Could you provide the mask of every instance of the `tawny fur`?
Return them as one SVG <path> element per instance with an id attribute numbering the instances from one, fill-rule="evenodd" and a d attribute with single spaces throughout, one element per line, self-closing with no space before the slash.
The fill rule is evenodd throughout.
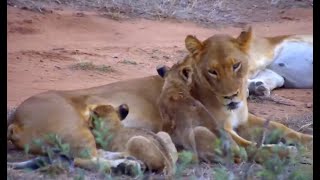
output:
<path id="1" fill-rule="evenodd" d="M 162 91 L 158 100 L 159 109 L 163 122 L 163 130 L 169 133 L 173 139 L 174 143 L 194 152 L 199 159 L 211 162 L 215 161 L 218 162 L 225 161 L 222 156 L 215 154 L 215 148 L 222 148 L 214 145 L 214 143 L 219 139 L 224 138 L 224 143 L 231 143 L 232 145 L 228 150 L 234 149 L 236 153 L 239 152 L 239 146 L 227 135 L 230 141 L 222 135 L 223 128 L 219 127 L 214 118 L 206 109 L 202 104 L 191 96 L 190 92 L 192 84 L 193 69 L 188 62 L 182 62 L 174 65 L 170 70 L 166 67 L 159 67 L 158 71 L 160 76 L 164 77 L 165 81 Z M 236 156 L 237 160 L 240 156 Z"/>
<path id="2" fill-rule="evenodd" d="M 250 39 L 247 52 L 249 57 L 249 80 L 248 87 L 251 94 L 269 96 L 273 89 L 283 87 L 281 86 L 292 88 L 313 88 L 313 60 L 312 56 L 313 52 L 313 34 L 297 35 L 285 35 L 270 37 L 262 37 L 252 34 L 252 38 Z"/>
<path id="3" fill-rule="evenodd" d="M 192 96 L 201 101 L 210 112 L 213 113 L 219 124 L 223 124 L 225 130 L 229 132 L 230 134 L 238 144 L 245 147 L 257 143 L 248 141 L 237 134 L 234 129 L 241 126 L 254 127 L 263 127 L 265 122 L 263 118 L 258 117 L 248 113 L 247 99 L 246 96 L 247 80 L 249 73 L 251 67 L 249 63 L 249 46 L 252 39 L 251 28 L 246 31 L 244 31 L 236 38 L 226 35 L 215 35 L 202 42 L 201 42 L 193 36 L 188 36 L 186 39 L 186 46 L 189 51 L 189 58 L 192 58 L 195 72 L 195 82 L 200 83 L 196 85 L 203 87 L 196 90 L 191 90 Z M 297 132 L 281 124 L 271 120 L 269 127 L 272 129 L 278 129 L 283 131 L 285 135 L 285 138 L 307 145 L 313 141 L 313 136 Z M 233 103 L 238 103 L 236 108 Z M 235 107 L 230 109 L 230 107 Z"/>
<path id="4" fill-rule="evenodd" d="M 157 76 L 150 76 L 148 77 L 134 79 L 112 83 L 102 86 L 79 90 L 63 91 L 50 91 L 35 95 L 29 98 L 19 105 L 16 111 L 12 117 L 12 124 L 16 127 L 9 129 L 13 137 L 16 137 L 16 144 L 22 149 L 24 143 L 29 143 L 32 138 L 37 137 L 49 130 L 59 131 L 67 137 L 71 138 L 69 132 L 78 131 L 82 141 L 78 144 L 89 144 L 94 140 L 87 130 L 83 131 L 82 125 L 85 120 L 86 115 L 82 107 L 89 101 L 92 104 L 108 104 L 116 106 L 125 102 L 130 108 L 130 113 L 122 123 L 127 127 L 138 127 L 157 132 L 162 130 L 162 120 L 158 109 L 157 100 L 160 95 L 164 83 L 163 79 Z M 207 39 L 203 42 L 189 36 L 186 40 L 186 45 L 190 53 L 183 61 L 189 60 L 193 62 L 194 76 L 194 82 L 191 87 L 191 95 L 205 106 L 211 114 L 213 114 L 218 124 L 223 124 L 226 130 L 231 133 L 233 137 L 239 145 L 245 146 L 253 143 L 240 137 L 234 130 L 241 125 L 251 128 L 254 126 L 262 127 L 265 121 L 264 119 L 248 113 L 247 98 L 247 81 L 250 68 L 253 73 L 259 67 L 247 67 L 249 63 L 248 43 L 252 42 L 250 36 L 250 32 L 243 32 L 240 38 L 234 38 L 228 35 L 216 35 Z M 286 137 L 295 141 L 300 142 L 305 145 L 313 141 L 313 136 L 300 133 L 286 127 L 279 123 L 272 121 L 270 127 L 276 129 L 282 129 L 286 133 Z M 239 107 L 231 111 L 226 108 L 226 104 L 231 102 L 222 96 L 232 97 L 235 93 L 237 96 L 232 99 L 241 102 Z M 241 61 L 242 70 L 235 75 L 232 70 L 234 63 Z M 219 72 L 221 77 L 219 83 L 211 82 L 214 75 L 214 67 Z M 78 98 L 84 96 L 88 97 L 74 102 L 71 98 Z M 258 55 L 264 56 L 268 51 L 261 51 Z M 57 124 L 65 127 L 58 130 Z M 210 71 L 212 75 L 208 74 L 208 67 L 211 67 Z M 276 40 L 270 44 L 276 44 Z M 96 154 L 95 149 L 92 154 Z M 259 42 L 254 45 L 259 45 Z"/>
<path id="5" fill-rule="evenodd" d="M 108 129 L 108 134 L 110 137 L 110 139 L 105 150 L 116 152 L 122 152 L 123 157 L 128 156 L 132 156 L 145 163 L 150 170 L 155 170 L 160 171 L 165 170 L 165 174 L 171 179 L 175 171 L 175 167 L 177 152 L 169 135 L 167 137 L 166 141 L 161 138 L 164 136 L 159 136 L 147 130 L 140 128 L 127 128 L 122 125 L 120 119 L 116 119 L 112 117 L 112 106 L 104 105 L 99 105 L 93 109 L 94 115 L 102 121 Z M 167 143 L 172 144 L 172 146 L 168 146 Z M 159 133 L 165 133 L 164 131 Z"/>
<path id="6" fill-rule="evenodd" d="M 9 125 L 7 133 L 7 139 L 12 141 L 12 142 L 17 148 L 22 149 L 27 145 L 29 145 L 29 152 L 35 154 L 43 154 L 42 146 L 50 146 L 52 142 L 46 136 L 50 134 L 54 134 L 61 138 L 62 142 L 68 144 L 70 147 L 70 154 L 74 159 L 76 166 L 91 170 L 97 170 L 98 164 L 102 165 L 106 165 L 104 170 L 109 170 L 110 167 L 116 168 L 121 163 L 129 166 L 141 167 L 138 161 L 124 159 L 113 160 L 104 158 L 102 153 L 106 153 L 105 151 L 99 150 L 98 151 L 95 139 L 91 131 L 92 123 L 88 120 L 91 105 L 85 103 L 80 106 L 77 106 L 82 114 L 78 114 L 72 118 L 68 118 L 68 116 L 62 116 L 58 114 L 50 113 L 50 111 L 38 111 L 38 113 L 31 115 L 36 119 L 33 121 L 21 122 L 16 119 L 17 113 L 13 117 L 13 122 Z M 114 122 L 124 118 L 119 111 L 121 106 L 115 108 L 110 105 L 109 117 L 109 121 Z M 77 98 L 71 98 L 70 102 L 75 104 L 79 100 L 88 100 L 88 96 L 82 96 Z M 62 118 L 55 119 L 49 117 L 45 118 L 42 113 L 48 113 L 53 116 Z M 42 139 L 43 144 L 40 146 L 32 142 L 37 139 Z M 89 152 L 90 157 L 83 157 L 83 153 Z M 71 106 L 59 106 L 60 110 L 64 108 L 68 109 Z M 12 165 L 24 164 L 23 163 L 8 163 Z M 40 100 L 35 97 L 34 101 Z M 57 98 L 58 102 L 59 98 Z M 40 120 L 42 121 L 35 121 Z"/>

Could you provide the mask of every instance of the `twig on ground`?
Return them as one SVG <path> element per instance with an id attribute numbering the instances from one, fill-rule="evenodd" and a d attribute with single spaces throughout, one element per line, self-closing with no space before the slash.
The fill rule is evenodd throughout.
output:
<path id="1" fill-rule="evenodd" d="M 256 147 L 259 148 L 260 148 L 265 140 L 266 133 L 268 126 L 270 122 L 270 118 L 269 118 L 265 121 L 264 126 L 264 128 L 260 142 L 257 143 Z"/>
<path id="2" fill-rule="evenodd" d="M 263 131 L 260 141 L 258 142 L 256 146 L 257 148 L 255 152 L 254 152 L 252 156 L 252 160 L 254 161 L 256 157 L 256 155 L 258 151 L 261 147 L 262 146 L 264 141 L 265 141 L 266 132 L 270 122 L 270 118 L 268 118 L 265 122 L 264 124 Z M 248 164 L 244 171 L 246 172 L 245 174 L 245 178 L 243 179 L 248 179 L 250 169 L 256 164 L 254 163 L 252 164 Z"/>
<path id="3" fill-rule="evenodd" d="M 309 123 L 308 123 L 302 126 L 298 129 L 298 133 L 299 132 L 304 129 L 314 124 L 313 123 L 313 122 Z"/>
<path id="4" fill-rule="evenodd" d="M 288 100 L 288 99 L 281 97 L 280 98 L 275 96 L 276 95 L 272 95 L 268 96 L 256 96 L 255 98 L 262 100 L 268 100 L 266 101 L 276 102 L 274 103 L 290 106 L 296 106 L 296 105 L 289 101 Z"/>
<path id="5" fill-rule="evenodd" d="M 58 0 L 55 0 L 56 3 L 60 4 L 62 3 Z"/>

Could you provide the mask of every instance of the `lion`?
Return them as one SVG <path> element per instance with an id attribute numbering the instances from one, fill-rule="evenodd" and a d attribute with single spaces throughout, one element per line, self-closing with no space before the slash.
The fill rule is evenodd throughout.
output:
<path id="1" fill-rule="evenodd" d="M 235 38 L 224 34 L 217 34 L 209 38 L 202 42 L 193 36 L 187 36 L 185 41 L 186 47 L 189 53 L 182 61 L 192 61 L 193 81 L 190 88 L 190 94 L 205 106 L 208 111 L 213 115 L 218 124 L 223 125 L 226 130 L 236 142 L 239 146 L 247 146 L 254 143 L 239 136 L 235 130 L 241 127 L 253 128 L 254 126 L 263 127 L 266 121 L 265 119 L 258 117 L 248 112 L 246 93 L 248 85 L 249 67 L 249 57 L 248 52 L 252 38 L 252 31 L 242 31 L 239 36 Z M 50 128 L 55 129 L 54 122 L 62 122 L 65 124 L 72 124 L 72 127 L 83 121 L 76 120 L 80 118 L 85 122 L 86 115 L 82 107 L 89 101 L 92 104 L 108 104 L 115 106 L 122 104 L 124 100 L 130 108 L 130 113 L 122 122 L 125 127 L 135 127 L 144 128 L 156 133 L 162 131 L 163 125 L 157 102 L 164 84 L 164 80 L 156 74 L 154 76 L 125 80 L 108 84 L 101 86 L 84 89 L 64 91 L 50 91 L 37 94 L 27 99 L 20 104 L 9 120 L 8 124 L 23 124 L 32 125 L 32 128 L 39 132 L 46 128 Z M 275 121 L 271 121 L 269 125 L 271 129 L 278 129 L 284 131 L 285 137 L 299 143 L 306 145 L 313 141 L 313 136 L 297 132 Z M 23 138 L 32 139 L 32 133 L 26 133 Z M 77 101 L 72 101 L 73 97 L 80 99 Z M 87 95 L 87 99 L 78 98 Z M 20 147 L 24 146 L 21 142 Z M 83 135 L 86 137 L 92 135 Z M 13 134 L 17 132 L 13 130 Z"/>
<path id="2" fill-rule="evenodd" d="M 169 135 L 165 132 L 161 131 L 156 134 L 147 130 L 140 128 L 128 128 L 124 127 L 119 118 L 111 117 L 115 116 L 113 107 L 109 105 L 100 105 L 93 108 L 91 117 L 94 122 L 94 117 L 100 119 L 100 121 L 104 122 L 104 126 L 107 128 L 110 135 L 110 139 L 104 149 L 110 151 L 114 152 L 111 158 L 118 158 L 133 157 L 137 159 L 142 161 L 150 170 L 154 170 L 159 171 L 164 170 L 167 177 L 171 179 L 174 174 L 175 170 L 175 164 L 177 160 L 177 151 Z M 128 106 L 124 104 L 122 109 L 129 110 Z"/>
<path id="3" fill-rule="evenodd" d="M 248 110 L 246 94 L 247 86 L 247 80 L 250 73 L 250 56 L 249 52 L 252 39 L 252 28 L 250 27 L 246 30 L 242 31 L 238 37 L 234 38 L 228 35 L 219 34 L 211 37 L 202 42 L 194 36 L 188 35 L 185 40 L 186 47 L 189 52 L 188 58 L 192 58 L 195 75 L 194 74 L 195 81 L 203 87 L 196 90 L 191 89 L 191 94 L 203 104 L 215 117 L 219 124 L 223 124 L 225 129 L 240 146 L 246 147 L 257 143 L 249 141 L 239 136 L 235 129 L 239 130 L 243 127 L 249 128 L 264 127 L 266 120 L 249 113 Z M 268 128 L 283 131 L 286 139 L 306 145 L 313 141 L 313 136 L 297 132 L 287 127 L 280 123 L 271 120 Z M 210 100 L 205 100 L 205 98 Z"/>
<path id="4" fill-rule="evenodd" d="M 260 37 L 253 34 L 248 45 L 249 65 L 249 78 L 248 89 L 250 94 L 261 96 L 269 96 L 273 89 L 282 87 L 287 88 L 313 88 L 313 35 L 309 34 L 299 35 L 285 35 L 270 37 Z"/>
<path id="5" fill-rule="evenodd" d="M 218 155 L 215 151 L 216 148 L 220 148 L 217 144 L 213 144 L 223 137 L 226 149 L 224 149 L 225 155 L 229 155 L 225 152 L 233 148 L 234 152 L 228 152 L 232 155 L 235 151 L 235 161 L 239 163 L 240 151 L 239 146 L 228 136 L 229 140 L 225 136 L 217 124 L 214 118 L 201 103 L 192 97 L 190 93 L 190 87 L 193 82 L 192 78 L 193 70 L 187 61 L 182 63 L 173 65 L 170 70 L 168 66 L 159 66 L 157 69 L 159 75 L 165 79 L 160 96 L 159 95 L 158 102 L 159 109 L 163 122 L 163 131 L 168 132 L 171 136 L 176 146 L 181 146 L 185 149 L 190 150 L 196 155 L 196 161 L 203 160 L 209 162 L 216 162 L 225 163 L 225 157 L 221 157 L 222 155 Z"/>
<path id="6" fill-rule="evenodd" d="M 237 163 L 239 163 L 244 154 L 240 154 L 240 148 L 231 137 L 230 134 L 226 134 L 223 127 L 215 121 L 214 115 L 211 115 L 209 111 L 197 100 L 192 97 L 190 93 L 192 81 L 193 70 L 189 61 L 184 61 L 174 65 L 170 68 L 166 66 L 158 66 L 157 69 L 158 74 L 165 79 L 161 94 L 158 100 L 159 109 L 163 122 L 163 130 L 170 134 L 175 144 L 193 152 L 197 155 L 197 162 L 199 157 L 202 160 L 209 162 L 214 162 L 225 163 L 228 161 L 233 160 Z M 259 163 L 261 163 L 273 154 L 277 153 L 281 159 L 296 155 L 296 151 L 295 147 L 289 146 L 289 147 L 273 145 L 264 145 L 263 143 L 259 149 L 251 146 L 246 152 L 247 156 L 251 159 Z M 216 150 L 222 148 L 223 154 L 218 154 Z M 222 142 L 222 147 L 215 143 L 219 140 Z"/>
<path id="7" fill-rule="evenodd" d="M 72 118 L 65 116 L 59 119 L 50 118 L 50 116 L 46 118 L 38 118 L 44 115 L 41 115 L 41 110 L 31 116 L 34 118 L 33 121 L 18 121 L 14 120 L 9 126 L 7 130 L 7 140 L 11 141 L 14 146 L 19 149 L 23 149 L 27 144 L 29 148 L 29 152 L 35 154 L 46 155 L 42 148 L 45 146 L 52 147 L 53 143 L 48 137 L 48 135 L 52 134 L 60 138 L 63 142 L 68 144 L 70 148 L 69 155 L 73 159 L 76 166 L 91 170 L 97 170 L 96 168 L 99 164 L 105 167 L 104 171 L 108 171 L 111 168 L 122 171 L 123 167 L 129 171 L 134 170 L 131 168 L 136 168 L 143 169 L 143 165 L 141 162 L 125 158 L 115 161 L 106 159 L 102 156 L 109 153 L 97 148 L 96 141 L 90 129 L 91 125 L 89 118 L 89 113 L 90 111 L 89 106 L 83 106 L 82 111 L 87 115 L 83 118 L 79 115 Z M 124 119 L 127 115 L 128 110 L 126 105 L 121 105 L 116 108 L 111 108 L 109 113 L 113 115 L 113 120 Z M 36 159 L 25 162 L 17 163 L 7 163 L 15 168 L 28 168 L 37 163 L 37 159 Z M 47 115 L 56 116 L 60 116 L 48 110 L 42 113 L 50 113 Z M 38 140 L 43 141 L 40 145 L 34 142 Z M 84 157 L 84 153 L 89 152 L 88 157 Z M 61 106 L 61 109 L 69 107 L 66 106 Z M 84 99 L 82 96 L 80 99 Z"/>
<path id="8" fill-rule="evenodd" d="M 116 171 L 118 170 L 132 174 L 133 168 L 143 169 L 143 165 L 147 165 L 150 170 L 155 170 L 159 171 L 164 169 L 168 178 L 174 174 L 175 164 L 177 157 L 175 147 L 167 133 L 160 131 L 157 135 L 144 129 L 130 128 L 124 128 L 121 122 L 128 114 L 129 108 L 126 104 L 122 104 L 116 108 L 110 105 L 91 104 L 82 107 L 87 120 L 80 119 L 72 119 L 68 121 L 69 123 L 64 122 L 64 118 L 59 121 L 51 122 L 49 118 L 46 122 L 29 122 L 29 124 L 16 122 L 9 125 L 7 138 L 13 142 L 19 149 L 24 147 L 21 145 L 29 144 L 31 153 L 41 154 L 41 147 L 32 144 L 30 137 L 34 139 L 42 137 L 46 134 L 53 133 L 57 135 L 66 143 L 70 144 L 70 153 L 74 160 L 74 165 L 87 169 L 92 170 L 96 168 L 98 164 L 105 164 Z M 96 123 L 93 116 L 99 117 L 104 124 L 104 128 L 108 128 L 108 137 L 112 136 L 111 140 L 106 147 L 98 147 L 103 149 L 98 149 L 92 132 L 95 128 Z M 14 167 L 25 168 L 32 163 L 8 163 Z M 81 157 L 81 153 L 85 151 L 91 152 L 91 159 Z M 71 98 L 75 102 L 88 98 L 86 96 L 78 98 Z M 43 124 L 43 128 L 38 127 Z M 39 128 L 34 128 L 35 125 Z M 122 169 L 124 165 L 125 170 Z"/>

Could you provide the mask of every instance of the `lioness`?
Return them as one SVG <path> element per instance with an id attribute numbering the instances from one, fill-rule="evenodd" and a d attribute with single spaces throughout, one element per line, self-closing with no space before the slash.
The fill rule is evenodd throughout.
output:
<path id="1" fill-rule="evenodd" d="M 229 132 L 236 142 L 240 145 L 245 147 L 254 143 L 240 137 L 234 129 L 243 127 L 250 128 L 259 127 L 263 127 L 265 123 L 264 119 L 248 113 L 247 98 L 246 100 L 247 81 L 250 69 L 249 52 L 252 39 L 252 30 L 250 26 L 247 30 L 242 31 L 236 39 L 228 35 L 215 35 L 202 42 L 195 37 L 190 35 L 186 37 L 185 43 L 190 55 L 186 58 L 192 58 L 193 62 L 193 66 L 195 73 L 194 77 L 196 84 L 194 85 L 202 88 L 192 88 L 191 93 L 194 97 L 202 102 L 205 106 L 215 117 L 222 124 L 224 124 L 224 129 Z M 283 131 L 286 139 L 299 142 L 305 145 L 309 143 L 313 140 L 313 136 L 297 132 L 279 123 L 270 120 L 269 128 Z"/>
<path id="2" fill-rule="evenodd" d="M 313 35 L 286 35 L 271 37 L 261 37 L 253 35 L 248 43 L 247 51 L 249 56 L 249 82 L 248 87 L 251 94 L 268 96 L 272 90 L 279 87 L 292 88 L 313 88 Z"/>
<path id="3" fill-rule="evenodd" d="M 150 170 L 155 170 L 160 171 L 164 169 L 168 178 L 172 176 L 174 172 L 175 163 L 177 159 L 177 153 L 174 145 L 171 140 L 170 136 L 164 132 L 159 132 L 158 135 L 143 129 L 131 128 L 124 128 L 121 122 L 127 115 L 129 111 L 129 107 L 125 104 L 121 104 L 117 109 L 110 105 L 93 105 L 89 105 L 85 108 L 88 110 L 88 121 L 83 123 L 81 117 L 75 122 L 71 122 L 70 124 L 66 124 L 63 122 L 52 122 L 52 126 L 42 128 L 42 130 L 33 127 L 32 124 L 11 124 L 8 129 L 8 139 L 12 141 L 16 145 L 20 148 L 20 144 L 31 144 L 30 149 L 32 153 L 40 153 L 40 149 L 41 147 L 33 145 L 28 138 L 22 138 L 30 132 L 34 138 L 40 138 L 46 134 L 53 133 L 57 135 L 66 143 L 70 145 L 71 156 L 76 157 L 74 160 L 75 165 L 81 167 L 88 169 L 94 169 L 99 162 L 107 165 L 112 168 L 120 168 L 124 165 L 129 167 L 134 166 L 141 168 L 137 161 L 128 159 L 127 157 L 132 157 L 140 160 L 147 165 Z M 108 136 L 104 138 L 108 146 L 102 148 L 109 151 L 97 150 L 96 147 L 96 143 L 94 139 L 85 138 L 91 129 L 95 130 L 98 119 L 103 123 L 103 127 L 98 128 L 107 128 L 108 132 Z M 81 152 L 82 151 L 87 150 L 94 153 L 91 159 L 83 158 L 79 158 Z M 17 167 L 28 164 L 24 162 L 11 164 Z M 79 99 L 86 99 L 82 97 Z M 92 134 L 90 131 L 90 137 Z"/>
<path id="4" fill-rule="evenodd" d="M 190 92 L 192 82 L 193 70 L 189 62 L 185 61 L 185 62 L 175 64 L 170 69 L 166 66 L 159 66 L 157 70 L 160 76 L 164 78 L 165 80 L 160 96 L 158 99 L 159 110 L 163 121 L 163 130 L 169 132 L 175 144 L 184 147 L 185 149 L 193 151 L 199 159 L 209 162 L 216 162 L 225 163 L 226 159 L 222 156 L 233 155 L 232 148 L 236 153 L 240 151 L 238 146 L 228 134 L 223 134 L 222 130 L 218 125 L 215 120 L 202 104 L 191 96 Z M 220 148 L 225 146 L 224 154 L 219 154 L 214 150 Z M 224 138 L 224 145 L 222 146 L 216 143 L 220 138 Z M 239 161 L 239 154 L 235 154 L 235 160 Z"/>
<path id="5" fill-rule="evenodd" d="M 117 171 L 117 167 L 121 172 L 123 167 L 129 171 L 134 169 L 131 168 L 142 168 L 140 161 L 131 160 L 124 157 L 115 161 L 107 159 L 104 156 L 109 153 L 100 149 L 98 151 L 95 139 L 90 129 L 93 125 L 89 120 L 90 105 L 82 108 L 82 110 L 87 115 L 84 119 L 80 116 L 77 118 L 69 118 L 67 117 L 59 119 L 43 118 L 35 118 L 34 121 L 16 121 L 9 125 L 7 132 L 7 139 L 11 141 L 17 148 L 22 149 L 27 145 L 29 146 L 29 152 L 36 154 L 44 154 L 43 149 L 44 146 L 50 146 L 54 145 L 52 141 L 46 135 L 53 134 L 61 139 L 65 143 L 69 145 L 70 149 L 69 155 L 74 159 L 74 164 L 85 169 L 96 170 L 99 164 L 106 168 L 105 170 L 110 170 L 111 167 Z M 127 116 L 128 110 L 127 105 L 123 104 L 116 108 L 109 106 L 108 112 L 108 121 L 115 122 L 119 121 Z M 37 158 L 26 162 L 14 163 L 7 163 L 15 168 L 29 168 L 35 165 L 32 164 L 37 163 Z M 37 139 L 42 141 L 41 145 L 34 143 Z M 39 115 L 33 113 L 31 117 L 39 117 Z M 89 152 L 88 157 L 84 157 L 84 153 Z"/>
<path id="6" fill-rule="evenodd" d="M 193 82 L 191 86 L 191 95 L 203 104 L 214 117 L 219 124 L 223 124 L 226 130 L 231 133 L 234 139 L 239 145 L 246 146 L 253 143 L 239 136 L 234 130 L 239 127 L 244 126 L 251 128 L 255 126 L 263 127 L 265 120 L 249 113 L 248 110 L 246 94 L 247 86 L 249 57 L 248 52 L 252 37 L 251 30 L 244 31 L 236 38 L 226 35 L 215 35 L 202 42 L 192 36 L 187 36 L 186 41 L 186 47 L 189 53 L 184 60 L 191 60 L 194 72 L 193 77 Z M 158 109 L 157 100 L 160 95 L 164 82 L 163 78 L 156 76 L 151 76 L 147 77 L 134 79 L 112 83 L 102 86 L 79 90 L 63 91 L 50 91 L 35 95 L 27 99 L 19 106 L 14 114 L 9 119 L 9 124 L 32 124 L 32 128 L 39 132 L 48 127 L 55 129 L 53 122 L 62 122 L 65 124 L 74 124 L 79 122 L 74 119 L 85 118 L 85 112 L 80 107 L 85 106 L 86 100 L 71 101 L 73 97 L 87 96 L 91 99 L 93 105 L 95 101 L 106 101 L 99 103 L 114 105 L 122 104 L 124 99 L 130 108 L 130 113 L 123 122 L 126 127 L 136 127 L 145 128 L 152 131 L 157 132 L 162 130 L 162 120 Z M 306 144 L 313 140 L 313 136 L 300 133 L 288 128 L 277 122 L 271 121 L 270 128 L 283 130 L 288 138 L 301 143 Z M 32 139 L 32 133 L 25 133 L 23 138 Z M 73 127 L 66 127 L 64 131 L 70 131 Z M 19 129 L 16 130 L 13 134 L 18 133 Z M 19 147 L 23 147 L 22 142 Z"/>

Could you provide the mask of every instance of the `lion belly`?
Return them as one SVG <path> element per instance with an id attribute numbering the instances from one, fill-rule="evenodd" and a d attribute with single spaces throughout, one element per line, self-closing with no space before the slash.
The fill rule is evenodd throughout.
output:
<path id="1" fill-rule="evenodd" d="M 160 115 L 155 101 L 149 101 L 148 98 L 143 97 L 138 95 L 134 93 L 131 93 L 119 91 L 120 92 L 113 93 L 112 96 L 106 97 L 107 96 L 101 97 L 100 98 L 100 103 L 106 104 L 110 104 L 114 106 L 118 106 L 123 103 L 126 103 L 130 108 L 128 116 L 122 121 L 122 122 L 125 127 L 136 128 L 142 127 L 151 131 L 156 132 L 160 131 L 161 129 L 162 123 Z"/>
<path id="2" fill-rule="evenodd" d="M 276 53 L 274 62 L 268 67 L 270 69 L 282 76 L 285 80 L 284 87 L 291 88 L 313 88 L 313 48 L 312 44 L 303 42 L 284 42 L 276 49 Z"/>

